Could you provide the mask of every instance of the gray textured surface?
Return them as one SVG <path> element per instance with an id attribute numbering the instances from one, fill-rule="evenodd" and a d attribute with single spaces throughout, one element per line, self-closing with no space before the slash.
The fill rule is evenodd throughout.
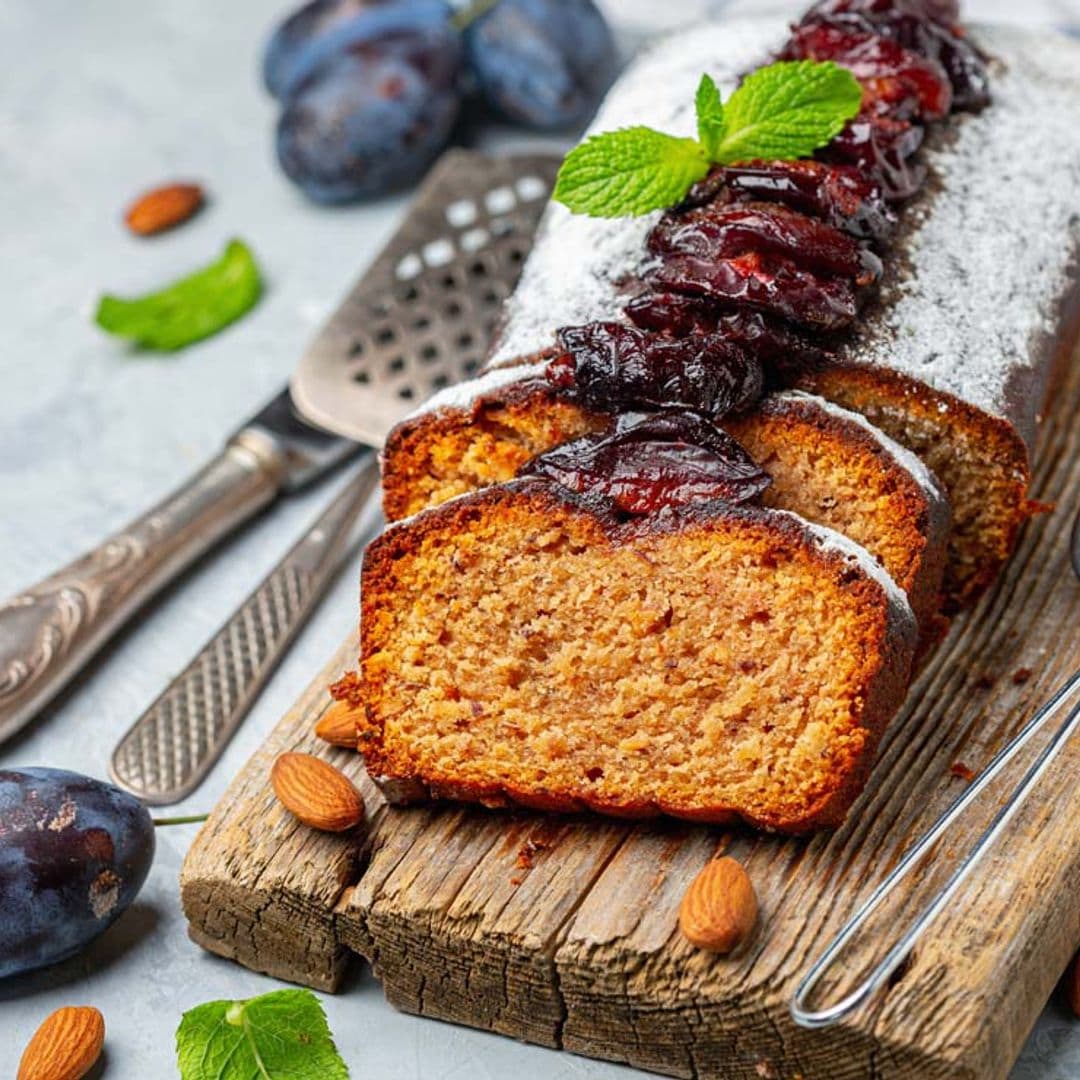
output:
<path id="1" fill-rule="evenodd" d="M 85 6 L 54 0 L 1 0 L 0 5 L 0 504 L 0 595 L 8 595 L 78 554 L 178 482 L 217 447 L 222 436 L 283 381 L 306 339 L 394 226 L 405 200 L 335 211 L 308 206 L 278 174 L 271 153 L 272 108 L 255 80 L 257 48 L 282 3 L 132 0 Z M 96 1003 L 107 1017 L 109 1079 L 174 1076 L 172 1037 L 181 1011 L 203 1000 L 252 996 L 279 984 L 203 954 L 187 941 L 177 902 L 177 873 L 194 826 L 160 830 L 157 863 L 137 905 L 83 956 L 48 971 L 0 983 L 0 1076 L 13 1076 L 20 1049 L 42 1017 L 61 1004 Z M 37 724 L 0 750 L 0 765 L 58 765 L 104 777 L 112 743 L 283 552 L 330 493 L 330 485 L 275 509 L 164 597 Z M 384 1003 L 376 982 L 358 967 L 340 996 L 323 997 L 340 1046 L 356 1076 L 402 1080 L 423 1077 L 621 1077 L 632 1072 L 397 1013 Z M 227 333 L 170 359 L 130 355 L 88 325 L 95 297 L 103 288 L 137 292 L 209 259 L 235 233 L 251 243 L 268 277 L 268 295 L 253 315 Z M 340 640 L 355 614 L 356 559 L 352 560 L 206 784 L 175 812 L 205 811 Z M 147 184 L 189 176 L 205 181 L 214 201 L 195 223 L 149 243 L 128 237 L 117 220 L 128 198 Z M 1080 1076 L 1080 1026 L 1052 1003 L 1033 1035 L 1013 1080 L 1069 1080 Z M 637 31 L 662 17 L 668 24 L 709 7 L 707 0 L 665 5 L 661 16 L 647 0 L 608 0 L 617 17 Z M 1066 22 L 1075 3 L 986 1 L 967 5 L 974 14 Z M 729 6 L 761 10 L 759 0 L 743 0 Z"/>

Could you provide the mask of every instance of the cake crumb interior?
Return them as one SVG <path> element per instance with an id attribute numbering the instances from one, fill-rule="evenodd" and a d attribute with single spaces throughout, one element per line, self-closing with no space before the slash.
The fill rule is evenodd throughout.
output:
<path id="1" fill-rule="evenodd" d="M 868 734 L 859 725 L 863 689 L 879 665 L 883 610 L 867 601 L 864 578 L 740 520 L 697 522 L 677 533 L 648 532 L 615 541 L 583 513 L 543 514 L 525 502 L 480 508 L 452 535 L 434 530 L 384 564 L 378 580 L 396 602 L 380 605 L 363 666 L 382 728 L 382 752 L 398 774 L 479 786 L 502 785 L 527 794 L 568 793 L 595 802 L 618 801 L 626 795 L 672 814 L 719 806 L 798 817 L 828 796 L 862 750 Z"/>

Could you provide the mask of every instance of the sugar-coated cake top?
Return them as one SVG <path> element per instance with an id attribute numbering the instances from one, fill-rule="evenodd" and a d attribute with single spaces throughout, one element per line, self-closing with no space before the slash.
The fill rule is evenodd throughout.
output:
<path id="1" fill-rule="evenodd" d="M 1000 62 L 992 71 L 993 103 L 980 114 L 952 116 L 922 155 L 934 178 L 925 193 L 906 206 L 891 277 L 883 285 L 882 302 L 858 326 L 844 355 L 854 361 L 891 367 L 993 414 L 1027 423 L 1011 399 L 1043 359 L 1059 327 L 1062 303 L 1075 281 L 1080 230 L 1080 44 L 1054 32 L 978 26 L 972 36 Z M 660 213 L 614 220 L 583 217 L 553 203 L 546 212 L 535 248 L 505 312 L 505 323 L 490 362 L 497 365 L 551 346 L 557 327 L 619 317 L 628 295 L 619 283 L 638 274 L 647 263 L 646 238 Z M 693 98 L 702 71 L 711 73 L 725 95 L 732 91 L 740 74 L 766 61 L 786 36 L 784 19 L 767 18 L 709 24 L 669 37 L 638 59 L 615 85 L 589 131 L 598 132 L 638 123 L 683 136 L 694 134 Z"/>

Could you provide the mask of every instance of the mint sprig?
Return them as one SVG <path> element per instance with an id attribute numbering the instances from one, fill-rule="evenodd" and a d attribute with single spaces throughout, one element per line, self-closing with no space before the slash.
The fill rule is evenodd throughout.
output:
<path id="1" fill-rule="evenodd" d="M 717 159 L 725 132 L 726 118 L 720 92 L 713 79 L 705 73 L 701 78 L 695 98 L 695 108 L 697 121 L 698 141 L 707 159 L 713 162 Z"/>
<path id="2" fill-rule="evenodd" d="M 639 214 L 654 207 L 671 205 L 682 197 L 692 184 L 707 175 L 709 163 L 698 141 L 690 138 L 679 138 L 640 125 L 591 137 L 571 152 L 561 167 L 553 196 L 576 212 L 596 217 L 619 217 Z"/>
<path id="3" fill-rule="evenodd" d="M 252 252 L 241 240 L 231 240 L 218 260 L 156 292 L 130 299 L 106 295 L 100 299 L 95 320 L 101 328 L 147 349 L 173 351 L 215 334 L 245 314 L 258 300 L 262 290 L 261 277 Z"/>
<path id="4" fill-rule="evenodd" d="M 592 136 L 567 155 L 560 169 L 553 197 L 576 213 L 599 217 L 635 216 L 679 203 L 693 184 L 704 177 L 711 166 L 755 160 L 795 160 L 806 157 L 833 139 L 861 107 L 862 89 L 852 73 L 833 62 L 797 61 L 775 63 L 751 73 L 724 103 L 713 79 L 703 74 L 695 98 L 698 139 L 678 138 L 640 125 Z"/>
<path id="5" fill-rule="evenodd" d="M 176 1035 L 178 1063 L 181 1080 L 334 1080 L 348 1080 L 348 1071 L 334 1045 L 321 1004 L 311 991 L 296 988 L 272 992 L 244 1001 L 218 1000 L 199 1005 L 184 1014 Z"/>

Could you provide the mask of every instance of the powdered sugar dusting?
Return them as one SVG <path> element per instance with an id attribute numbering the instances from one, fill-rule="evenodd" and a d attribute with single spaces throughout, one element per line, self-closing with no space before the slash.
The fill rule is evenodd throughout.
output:
<path id="1" fill-rule="evenodd" d="M 405 418 L 404 422 L 425 414 L 444 408 L 454 409 L 467 407 L 480 398 L 491 394 L 509 384 L 542 376 L 547 365 L 546 361 L 533 364 L 491 369 L 472 379 L 446 387 L 434 395 Z"/>
<path id="2" fill-rule="evenodd" d="M 1080 45 L 1058 33 L 1009 27 L 977 27 L 972 35 L 1001 62 L 992 72 L 993 103 L 979 115 L 954 117 L 940 126 L 949 137 L 924 155 L 939 188 L 916 201 L 903 214 L 904 237 L 889 262 L 894 280 L 882 305 L 866 317 L 844 358 L 894 368 L 990 413 L 1027 423 L 1037 401 L 1008 402 L 1018 376 L 1033 375 L 1058 327 L 1061 301 L 1072 290 L 1080 229 Z M 554 203 L 547 209 L 536 245 L 505 314 L 505 324 L 491 362 L 501 364 L 550 346 L 558 326 L 622 317 L 621 279 L 640 273 L 646 261 L 645 238 L 657 215 L 611 221 L 574 215 Z M 738 74 L 762 61 L 785 40 L 785 20 L 764 18 L 703 25 L 669 38 L 635 62 L 613 88 L 590 130 L 596 132 L 637 123 L 678 134 L 693 134 L 693 91 L 703 70 L 713 74 L 725 95 L 733 89 Z"/>
<path id="3" fill-rule="evenodd" d="M 1005 70 L 992 70 L 992 104 L 980 115 L 955 119 L 956 136 L 946 147 L 928 150 L 925 158 L 943 189 L 908 212 L 917 218 L 906 247 L 908 268 L 875 325 L 852 347 L 852 358 L 898 369 L 998 416 L 1010 414 L 1009 389 L 1017 374 L 1043 361 L 1048 340 L 1058 331 L 1061 303 L 1073 286 L 1080 238 L 1080 45 L 1059 34 L 1015 28 L 980 27 L 974 36 L 986 50 L 1003 61 Z M 1022 403 L 1033 411 L 1039 401 Z M 1028 423 L 1032 416 L 1009 417 Z"/>

